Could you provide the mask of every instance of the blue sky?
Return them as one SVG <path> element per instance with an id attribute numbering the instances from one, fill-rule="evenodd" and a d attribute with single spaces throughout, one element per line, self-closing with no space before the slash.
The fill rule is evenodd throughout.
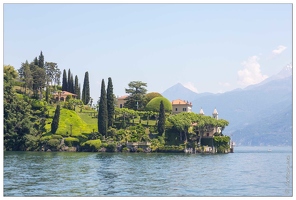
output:
<path id="1" fill-rule="evenodd" d="M 243 88 L 251 84 L 258 83 L 268 77 L 279 72 L 286 65 L 292 62 L 292 4 L 4 4 L 4 31 L 4 64 L 13 65 L 17 70 L 25 60 L 31 61 L 43 51 L 45 61 L 56 62 L 61 70 L 70 68 L 73 75 L 77 75 L 82 87 L 85 71 L 90 73 L 90 89 L 91 97 L 98 101 L 100 94 L 100 85 L 103 78 L 107 84 L 108 76 L 112 78 L 115 95 L 124 95 L 129 82 L 139 80 L 147 83 L 148 92 L 162 92 L 177 83 L 181 83 L 187 87 L 199 93 L 206 92 L 216 93 L 229 91 L 238 88 Z"/>

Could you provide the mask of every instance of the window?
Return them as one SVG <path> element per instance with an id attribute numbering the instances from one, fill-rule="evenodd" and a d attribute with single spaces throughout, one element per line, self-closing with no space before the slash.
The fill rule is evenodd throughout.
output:
<path id="1" fill-rule="evenodd" d="M 209 136 L 209 133 L 207 133 L 207 136 Z"/>
<path id="2" fill-rule="evenodd" d="M 175 110 L 176 111 L 178 111 L 176 107 Z"/>
<path id="3" fill-rule="evenodd" d="M 183 108 L 183 111 L 186 111 L 186 108 Z"/>
<path id="4" fill-rule="evenodd" d="M 120 106 L 121 109 L 123 107 L 121 103 Z"/>

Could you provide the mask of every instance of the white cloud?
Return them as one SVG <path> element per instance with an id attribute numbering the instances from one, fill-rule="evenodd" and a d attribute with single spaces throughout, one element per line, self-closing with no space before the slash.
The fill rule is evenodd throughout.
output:
<path id="1" fill-rule="evenodd" d="M 226 82 L 219 82 L 219 85 L 226 87 L 229 87 L 230 85 L 230 83 Z"/>
<path id="2" fill-rule="evenodd" d="M 248 60 L 243 62 L 242 64 L 244 67 L 244 69 L 238 71 L 238 84 L 245 86 L 256 84 L 268 78 L 268 76 L 262 74 L 260 69 L 260 65 L 258 62 L 259 58 L 257 56 L 253 56 L 248 59 Z"/>
<path id="3" fill-rule="evenodd" d="M 194 92 L 198 93 L 198 91 L 196 87 L 195 87 L 193 83 L 189 82 L 188 82 L 184 84 L 182 84 L 182 85 L 187 88 Z"/>
<path id="4" fill-rule="evenodd" d="M 280 45 L 277 47 L 278 48 L 272 51 L 273 55 L 278 55 L 282 53 L 286 48 L 285 46 L 281 45 Z"/>

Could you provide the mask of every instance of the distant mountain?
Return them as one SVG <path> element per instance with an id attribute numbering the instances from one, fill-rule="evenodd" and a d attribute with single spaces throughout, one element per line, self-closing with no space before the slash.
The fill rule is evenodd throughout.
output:
<path id="1" fill-rule="evenodd" d="M 191 102 L 197 98 L 203 96 L 211 95 L 213 93 L 198 93 L 194 92 L 189 89 L 185 87 L 180 83 L 177 83 L 177 84 L 169 88 L 162 93 L 163 96 L 171 101 L 176 99 L 180 99 L 185 100 Z"/>
<path id="2" fill-rule="evenodd" d="M 229 126 L 225 128 L 224 133 L 231 136 L 236 143 L 242 145 L 291 145 L 292 137 L 292 65 L 288 65 L 281 70 L 278 74 L 272 76 L 260 83 L 241 89 L 236 89 L 228 92 L 217 94 L 206 93 L 205 95 L 195 93 L 194 95 L 190 96 L 188 95 L 187 98 L 191 98 L 193 107 L 192 111 L 198 113 L 201 107 L 206 115 L 212 115 L 213 110 L 216 108 L 219 114 L 219 118 L 227 119 L 230 123 Z M 183 91 L 189 90 L 180 84 L 182 87 L 178 86 L 179 88 L 173 86 L 174 90 L 169 93 L 173 99 L 186 99 L 183 94 L 189 94 Z"/>

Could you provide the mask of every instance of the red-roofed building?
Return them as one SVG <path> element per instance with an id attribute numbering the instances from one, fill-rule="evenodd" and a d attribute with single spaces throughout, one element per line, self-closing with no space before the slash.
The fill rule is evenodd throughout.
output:
<path id="1" fill-rule="evenodd" d="M 71 98 L 77 98 L 77 95 L 69 92 L 67 91 L 61 91 L 53 93 L 53 98 L 57 101 L 64 101 L 64 102 L 66 101 L 66 97 L 69 95 L 73 97 Z"/>
<path id="2" fill-rule="evenodd" d="M 177 100 L 173 100 L 172 103 L 172 114 L 177 114 L 181 112 L 191 112 L 192 110 L 192 103 L 184 100 L 178 99 Z"/>
<path id="3" fill-rule="evenodd" d="M 125 99 L 129 96 L 127 95 L 123 95 L 125 96 L 121 96 L 117 98 L 117 105 L 119 108 L 123 108 L 125 103 L 127 100 Z"/>

